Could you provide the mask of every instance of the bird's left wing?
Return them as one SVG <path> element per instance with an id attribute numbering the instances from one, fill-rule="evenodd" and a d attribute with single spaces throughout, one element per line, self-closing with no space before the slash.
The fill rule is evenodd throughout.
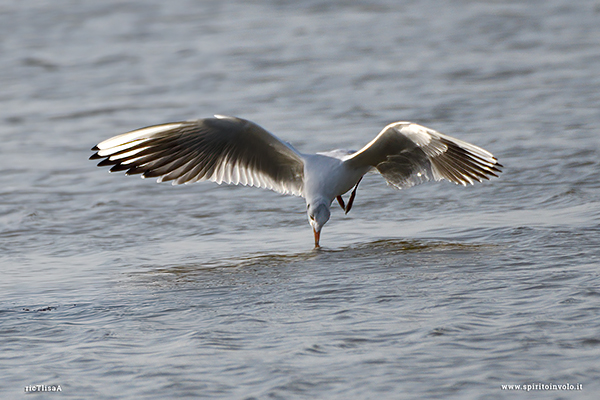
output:
<path id="1" fill-rule="evenodd" d="M 376 168 L 390 184 L 399 189 L 406 188 L 431 180 L 438 181 L 444 179 L 462 185 L 472 184 L 476 181 L 480 182 L 501 172 L 498 160 L 489 152 L 479 147 L 417 124 L 406 122 L 396 122 L 385 127 L 378 136 L 359 151 L 347 157 L 345 161 L 350 167 L 361 168 L 370 166 Z"/>
<path id="2" fill-rule="evenodd" d="M 175 184 L 189 183 L 208 180 L 220 183 L 240 184 L 270 189 L 284 194 L 303 195 L 303 185 L 304 164 L 302 156 L 290 145 L 282 141 L 251 121 L 232 117 L 217 116 L 210 118 L 152 126 L 140 129 L 110 138 L 100 143 L 92 149 L 95 153 L 89 159 L 103 159 L 97 166 L 112 166 L 111 171 L 127 171 L 126 175 L 139 174 L 144 178 L 158 176 L 158 182 L 171 181 Z"/>

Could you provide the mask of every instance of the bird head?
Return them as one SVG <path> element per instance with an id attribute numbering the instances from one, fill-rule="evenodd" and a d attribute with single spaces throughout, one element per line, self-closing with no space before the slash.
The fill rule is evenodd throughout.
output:
<path id="1" fill-rule="evenodd" d="M 312 202 L 307 204 L 307 212 L 309 223 L 312 226 L 315 239 L 315 248 L 319 248 L 320 233 L 321 229 L 330 218 L 330 206 L 326 202 L 322 201 Z"/>

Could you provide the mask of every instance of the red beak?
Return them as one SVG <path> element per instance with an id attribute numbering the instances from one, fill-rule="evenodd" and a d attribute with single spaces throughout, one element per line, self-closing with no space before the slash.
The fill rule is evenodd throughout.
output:
<path id="1" fill-rule="evenodd" d="M 315 243 L 315 249 L 318 248 L 320 248 L 319 242 L 320 238 L 320 232 L 318 232 L 313 228 L 314 237 Z"/>

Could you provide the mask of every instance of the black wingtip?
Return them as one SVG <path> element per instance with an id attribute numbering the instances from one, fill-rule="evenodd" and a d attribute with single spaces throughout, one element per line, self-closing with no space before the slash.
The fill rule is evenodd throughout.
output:
<path id="1" fill-rule="evenodd" d="M 89 160 L 94 160 L 103 158 L 105 157 L 99 156 L 99 154 L 97 153 L 95 153 L 89 157 Z"/>
<path id="2" fill-rule="evenodd" d="M 91 147 L 91 151 L 96 151 L 100 150 L 97 145 L 92 148 Z"/>
<path id="3" fill-rule="evenodd" d="M 97 166 L 102 167 L 107 166 L 111 166 L 115 165 L 119 163 L 119 161 L 109 160 L 111 159 L 106 158 L 97 164 Z"/>
<path id="4" fill-rule="evenodd" d="M 125 166 L 121 164 L 116 164 L 118 165 L 114 165 L 109 171 L 111 172 L 115 172 L 127 170 L 131 168 L 130 166 Z"/>

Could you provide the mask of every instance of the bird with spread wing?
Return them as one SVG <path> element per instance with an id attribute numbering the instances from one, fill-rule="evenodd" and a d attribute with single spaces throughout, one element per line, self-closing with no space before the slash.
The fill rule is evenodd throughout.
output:
<path id="1" fill-rule="evenodd" d="M 111 166 L 110 171 L 126 171 L 127 175 L 139 174 L 144 178 L 157 177 L 159 182 L 172 181 L 174 185 L 208 180 L 218 183 L 238 184 L 268 189 L 305 198 L 309 223 L 313 229 L 315 248 L 319 247 L 321 229 L 330 218 L 330 208 L 335 199 L 347 214 L 353 205 L 357 188 L 364 174 L 370 171 L 380 172 L 389 185 L 401 190 L 428 181 L 447 180 L 464 186 L 499 176 L 502 166 L 491 153 L 477 146 L 410 122 L 395 122 L 388 125 L 370 142 L 358 151 L 340 150 L 310 154 L 301 153 L 290 144 L 279 139 L 255 123 L 239 118 L 217 115 L 212 118 L 150 126 L 109 138 L 91 149 L 96 152 L 89 159 L 102 159 L 97 166 Z M 350 196 L 346 204 L 341 196 L 350 191 Z"/>

